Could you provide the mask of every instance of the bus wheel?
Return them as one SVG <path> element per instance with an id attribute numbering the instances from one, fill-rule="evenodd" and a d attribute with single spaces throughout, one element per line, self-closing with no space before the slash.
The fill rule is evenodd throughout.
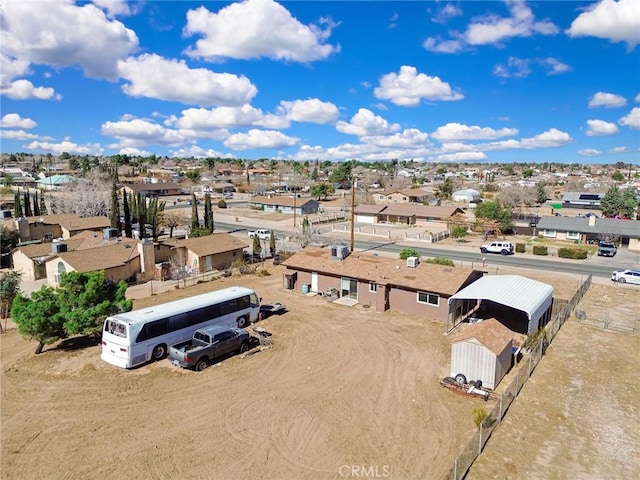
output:
<path id="1" fill-rule="evenodd" d="M 160 360 L 164 358 L 165 358 L 167 350 L 165 344 L 160 344 L 162 345 L 157 345 L 153 350 L 152 356 L 154 360 Z"/>
<path id="2" fill-rule="evenodd" d="M 240 317 L 237 322 L 238 322 L 238 327 L 241 328 L 245 328 L 249 326 L 249 322 L 247 317 L 245 316 L 241 317 Z"/>

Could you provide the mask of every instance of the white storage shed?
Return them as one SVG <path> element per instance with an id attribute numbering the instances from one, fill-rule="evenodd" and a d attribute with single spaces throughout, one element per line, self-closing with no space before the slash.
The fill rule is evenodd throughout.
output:
<path id="1" fill-rule="evenodd" d="M 495 319 L 488 319 L 477 323 L 470 324 L 453 337 L 451 345 L 451 376 L 462 382 L 481 380 L 482 385 L 494 390 L 512 366 L 512 346 L 513 332 Z"/>
<path id="2" fill-rule="evenodd" d="M 453 201 L 460 202 L 476 202 L 480 201 L 481 196 L 480 192 L 474 189 L 464 189 L 456 191 L 452 193 L 452 197 Z"/>

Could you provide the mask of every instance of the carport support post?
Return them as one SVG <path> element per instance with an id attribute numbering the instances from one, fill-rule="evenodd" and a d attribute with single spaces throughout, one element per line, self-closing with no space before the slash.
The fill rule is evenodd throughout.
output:
<path id="1" fill-rule="evenodd" d="M 482 438 L 483 422 L 481 422 L 479 426 L 479 441 L 478 450 L 478 454 L 479 456 L 482 452 Z"/>

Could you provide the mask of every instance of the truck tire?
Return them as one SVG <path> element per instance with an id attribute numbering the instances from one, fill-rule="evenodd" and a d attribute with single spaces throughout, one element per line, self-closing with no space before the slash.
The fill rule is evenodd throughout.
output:
<path id="1" fill-rule="evenodd" d="M 246 328 L 249 326 L 249 322 L 248 317 L 244 316 L 239 318 L 238 317 L 237 323 L 239 328 Z"/>
<path id="2" fill-rule="evenodd" d="M 483 247 L 482 246 L 480 250 L 481 252 L 481 253 L 485 254 L 487 253 L 487 249 Z"/>
<path id="3" fill-rule="evenodd" d="M 195 370 L 200 372 L 205 370 L 208 366 L 208 362 L 207 358 L 202 358 L 200 359 L 199 359 L 195 366 Z"/>
<path id="4" fill-rule="evenodd" d="M 501 252 L 502 255 L 508 255 L 509 253 L 509 251 L 505 249 L 504 248 Z"/>
<path id="5" fill-rule="evenodd" d="M 244 342 L 242 343 L 239 350 L 241 354 L 243 354 L 247 352 L 250 349 L 249 342 Z"/>
<path id="6" fill-rule="evenodd" d="M 159 345 L 155 346 L 152 353 L 152 359 L 157 361 L 165 358 L 167 354 L 167 347 L 164 343 Z"/>

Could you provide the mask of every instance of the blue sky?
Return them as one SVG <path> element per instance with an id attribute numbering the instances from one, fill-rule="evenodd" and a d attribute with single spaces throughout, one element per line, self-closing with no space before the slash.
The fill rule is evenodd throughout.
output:
<path id="1" fill-rule="evenodd" d="M 393 1 L 298 1 L 246 0 L 242 2 L 15 0 L 1 0 L 0 75 L 2 152 L 157 155 L 189 157 L 275 158 L 297 160 L 415 160 L 429 162 L 501 162 L 640 163 L 640 0 L 447 2 Z"/>

